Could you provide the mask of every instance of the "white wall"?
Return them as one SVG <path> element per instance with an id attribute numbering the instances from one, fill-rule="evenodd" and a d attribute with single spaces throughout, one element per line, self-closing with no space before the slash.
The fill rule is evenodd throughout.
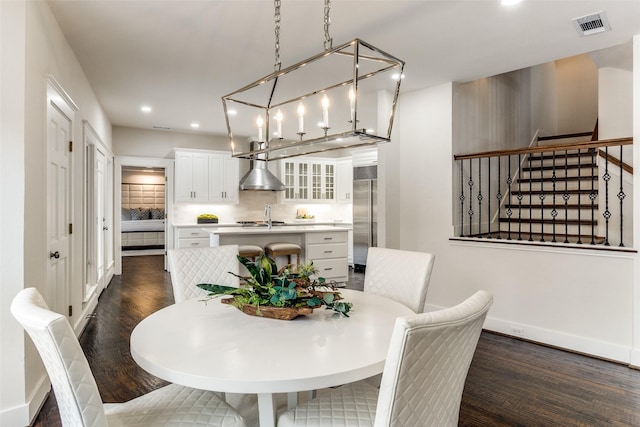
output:
<path id="1" fill-rule="evenodd" d="M 634 328 L 633 335 L 633 349 L 631 353 L 631 364 L 636 367 L 640 368 L 640 256 L 636 255 L 634 265 L 633 298 L 633 308 L 634 306 L 633 321 Z M 633 42 L 633 136 L 636 145 L 640 140 L 640 34 L 634 37 Z M 640 212 L 640 173 L 635 173 L 633 177 L 634 212 Z M 640 167 L 640 149 L 635 149 L 633 155 L 633 164 L 635 168 Z M 634 227 L 634 242 L 640 242 L 640 226 Z"/>
<path id="2" fill-rule="evenodd" d="M 3 236 L 0 244 L 3 250 L 10 244 L 12 253 L 12 266 L 6 271 L 11 272 L 23 267 L 24 275 L 12 274 L 14 282 L 6 287 L 2 283 L 2 341 L 0 425 L 27 425 L 41 403 L 49 384 L 37 353 L 28 339 L 22 344 L 22 329 L 13 319 L 4 322 L 10 300 L 20 288 L 35 286 L 45 294 L 47 279 L 46 202 L 46 77 L 51 74 L 79 107 L 72 132 L 75 148 L 72 161 L 73 174 L 72 205 L 74 230 L 70 297 L 75 315 L 70 319 L 74 327 L 80 327 L 90 306 L 82 303 L 83 192 L 83 121 L 87 120 L 109 149 L 111 145 L 111 124 L 102 110 L 79 64 L 51 13 L 47 3 L 39 1 L 2 2 L 3 103 L 5 82 L 13 85 L 8 90 L 15 100 L 12 113 L 16 115 L 8 130 L 13 130 L 9 160 L 15 173 L 8 182 L 13 186 L 14 203 L 6 203 L 4 199 L 0 209 L 3 219 L 11 219 L 12 234 L 24 232 L 23 238 L 6 240 Z M 24 187 L 24 209 L 16 192 L 20 192 Z M 11 67 L 11 72 L 6 75 L 14 80 L 5 81 L 5 67 Z M 18 358 L 20 364 L 4 365 Z M 16 126 L 21 126 L 23 131 L 16 131 Z"/>
<path id="3" fill-rule="evenodd" d="M 598 115 L 598 70 L 590 56 L 585 54 L 555 61 L 557 84 L 557 97 L 558 133 L 563 134 L 593 131 Z"/>
<path id="4" fill-rule="evenodd" d="M 10 314 L 9 306 L 14 295 L 23 288 L 24 278 L 24 194 L 25 159 L 24 146 L 25 118 L 23 114 L 25 103 L 24 91 L 25 79 L 25 25 L 26 7 L 23 2 L 10 2 L 0 1 L 0 110 L 0 201 L 0 292 L 0 412 L 0 425 L 7 426 L 24 425 L 28 417 L 28 408 L 24 406 L 26 394 L 26 388 L 24 371 L 25 345 L 24 333 Z"/>
<path id="5" fill-rule="evenodd" d="M 633 262 L 635 255 L 582 250 L 560 249 L 450 241 L 452 226 L 452 191 L 447 178 L 452 176 L 452 84 L 445 85 L 401 95 L 402 114 L 397 117 L 398 135 L 392 143 L 393 155 L 381 149 L 378 156 L 386 157 L 387 167 L 398 172 L 387 176 L 387 194 L 398 194 L 394 201 L 387 200 L 387 223 L 401 223 L 397 236 L 387 236 L 387 241 L 402 249 L 433 252 L 436 259 L 427 299 L 430 308 L 453 306 L 479 289 L 493 291 L 495 302 L 489 313 L 487 328 L 510 334 L 513 327 L 524 329 L 523 337 L 628 363 L 632 345 L 633 283 Z"/>

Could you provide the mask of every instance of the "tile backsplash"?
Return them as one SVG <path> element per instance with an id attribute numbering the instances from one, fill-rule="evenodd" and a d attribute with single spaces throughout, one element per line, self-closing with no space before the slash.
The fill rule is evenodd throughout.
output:
<path id="1" fill-rule="evenodd" d="M 174 224 L 181 224 L 195 223 L 198 215 L 202 213 L 211 213 L 218 216 L 220 223 L 231 223 L 244 220 L 262 220 L 263 218 L 265 204 L 271 204 L 272 219 L 281 221 L 292 222 L 295 218 L 298 208 L 305 208 L 309 214 L 315 216 L 316 221 L 333 221 L 352 222 L 352 203 L 303 203 L 299 204 L 288 202 L 279 204 L 280 194 L 275 192 L 265 191 L 240 191 L 238 204 L 178 203 L 174 204 Z"/>

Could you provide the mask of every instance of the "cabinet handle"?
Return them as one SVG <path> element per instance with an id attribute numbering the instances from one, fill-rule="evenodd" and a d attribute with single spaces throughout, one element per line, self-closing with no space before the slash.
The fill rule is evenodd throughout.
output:
<path id="1" fill-rule="evenodd" d="M 324 240 L 333 240 L 333 238 L 331 237 L 324 237 Z"/>
<path id="2" fill-rule="evenodd" d="M 192 241 L 191 246 L 199 246 L 199 243 L 197 242 L 193 242 Z"/>
<path id="3" fill-rule="evenodd" d="M 197 232 L 192 232 L 191 235 L 194 236 L 199 235 L 199 233 Z"/>
<path id="4" fill-rule="evenodd" d="M 329 267 L 328 268 L 324 268 L 325 271 L 329 271 L 333 269 L 334 268 Z"/>
<path id="5" fill-rule="evenodd" d="M 331 250 L 325 250 L 324 253 L 327 254 L 333 253 L 333 251 Z"/>

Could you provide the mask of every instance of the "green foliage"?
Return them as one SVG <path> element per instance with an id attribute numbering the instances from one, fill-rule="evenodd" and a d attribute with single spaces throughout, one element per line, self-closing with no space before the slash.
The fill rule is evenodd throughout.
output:
<path id="1" fill-rule="evenodd" d="M 296 267 L 288 266 L 278 273 L 276 263 L 263 253 L 254 261 L 238 255 L 239 262 L 244 265 L 249 273 L 247 277 L 235 275 L 246 283 L 246 287 L 237 288 L 212 284 L 198 284 L 197 286 L 209 292 L 208 299 L 223 295 L 233 296 L 234 300 L 233 305 L 239 308 L 248 303 L 257 307 L 263 306 L 284 307 L 309 307 L 316 308 L 324 305 L 327 309 L 331 309 L 347 317 L 353 304 L 342 301 L 340 294 L 333 286 L 326 284 L 326 280 L 322 277 L 311 281 L 310 276 L 317 274 L 318 270 L 314 266 L 312 261 Z"/>

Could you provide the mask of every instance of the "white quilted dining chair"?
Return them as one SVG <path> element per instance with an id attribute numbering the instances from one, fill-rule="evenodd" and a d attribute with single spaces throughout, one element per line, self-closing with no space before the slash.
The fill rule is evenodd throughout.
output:
<path id="1" fill-rule="evenodd" d="M 368 251 L 364 282 L 364 291 L 381 295 L 401 303 L 417 313 L 423 312 L 430 278 L 435 258 L 433 254 L 421 252 L 409 251 L 376 247 L 370 247 Z"/>
<path id="2" fill-rule="evenodd" d="M 87 360 L 69 323 L 63 315 L 50 311 L 40 293 L 34 288 L 28 288 L 19 292 L 11 304 L 11 312 L 32 339 L 41 357 L 51 381 L 64 427 L 92 427 L 121 426 L 135 427 L 170 426 L 193 427 L 214 426 L 245 427 L 244 421 L 237 411 L 226 403 L 216 393 L 173 385 L 166 386 L 124 403 L 114 404 L 103 404 L 94 378 Z"/>
<path id="3" fill-rule="evenodd" d="M 379 390 L 374 386 L 365 381 L 349 384 L 332 390 L 328 393 L 284 413 L 279 418 L 278 427 L 312 426 L 405 427 L 411 426 L 430 427 L 454 427 L 458 425 L 459 411 L 465 381 L 477 344 L 487 312 L 492 302 L 492 295 L 486 291 L 479 291 L 459 305 L 447 309 L 397 318 L 390 344 Z"/>
<path id="4" fill-rule="evenodd" d="M 239 278 L 230 273 L 239 274 L 238 245 L 225 245 L 214 247 L 184 248 L 168 250 L 168 261 L 174 295 L 175 303 L 198 297 L 207 296 L 208 292 L 198 288 L 197 284 L 204 283 L 235 287 L 239 287 Z"/>

